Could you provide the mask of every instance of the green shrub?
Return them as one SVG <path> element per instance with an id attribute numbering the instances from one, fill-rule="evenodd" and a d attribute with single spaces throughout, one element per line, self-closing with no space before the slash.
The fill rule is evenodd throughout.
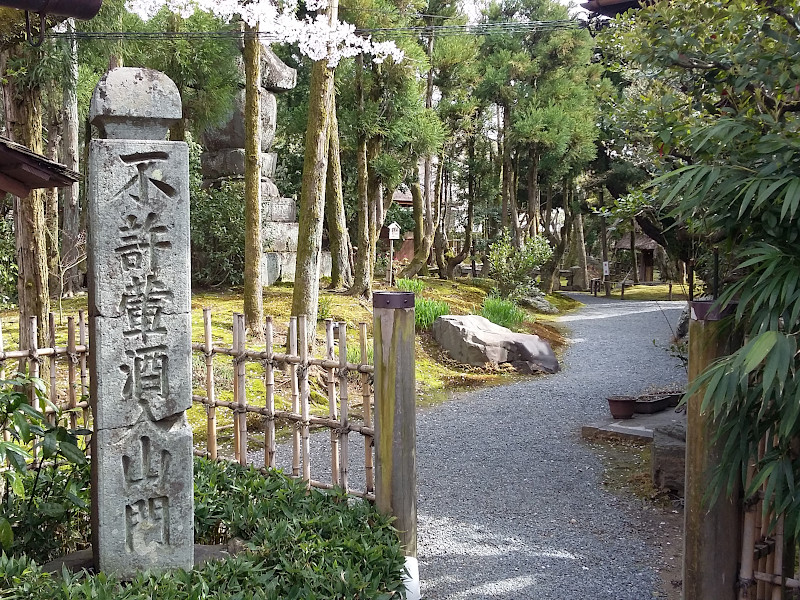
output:
<path id="1" fill-rule="evenodd" d="M 11 220 L 7 218 L 0 218 L 0 308 L 8 306 L 17 303 L 17 278 L 18 270 L 15 243 L 15 238 L 12 225 Z"/>
<path id="2" fill-rule="evenodd" d="M 426 330 L 431 328 L 435 320 L 440 316 L 450 314 L 450 308 L 447 303 L 428 299 L 417 296 L 415 299 L 415 321 L 416 327 L 420 330 Z"/>
<path id="3" fill-rule="evenodd" d="M 425 286 L 424 282 L 422 280 L 414 278 L 415 279 L 410 279 L 398 278 L 396 281 L 396 286 L 400 291 L 411 292 L 417 295 L 421 294 Z"/>
<path id="4" fill-rule="evenodd" d="M 497 285 L 497 296 L 512 300 L 516 300 L 537 290 L 533 271 L 546 262 L 552 255 L 552 250 L 546 240 L 541 236 L 534 236 L 525 242 L 522 249 L 514 248 L 508 233 L 504 233 L 502 237 L 490 245 L 489 258 L 493 276 Z"/>
<path id="5" fill-rule="evenodd" d="M 27 556 L 0 557 L 0 597 L 25 598 L 31 600 L 56 600 L 77 598 L 154 599 L 186 600 L 198 598 L 251 598 L 257 600 L 300 598 L 311 600 L 354 598 L 386 599 L 400 596 L 404 557 L 390 520 L 365 501 L 351 501 L 341 492 L 307 491 L 303 484 L 274 471 L 264 476 L 256 470 L 234 464 L 195 459 L 195 542 L 201 544 L 224 543 L 234 537 L 246 540 L 247 551 L 222 561 L 207 563 L 188 572 L 181 570 L 159 574 L 143 573 L 125 585 L 106 575 L 68 574 L 64 581 L 43 573 Z"/>
<path id="6" fill-rule="evenodd" d="M 524 310 L 518 307 L 514 302 L 496 297 L 489 296 L 485 298 L 481 311 L 481 315 L 493 323 L 511 329 L 516 329 L 523 323 L 527 316 Z"/>
<path id="7" fill-rule="evenodd" d="M 244 263 L 244 194 L 243 181 L 223 182 L 220 188 L 205 190 L 193 187 L 193 193 L 191 199 L 191 254 L 193 283 L 202 286 L 239 285 L 243 283 Z"/>

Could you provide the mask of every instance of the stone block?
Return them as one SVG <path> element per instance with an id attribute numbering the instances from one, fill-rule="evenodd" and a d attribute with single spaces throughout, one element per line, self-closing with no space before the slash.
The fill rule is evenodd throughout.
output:
<path id="1" fill-rule="evenodd" d="M 296 252 L 299 232 L 299 225 L 296 223 L 268 221 L 264 220 L 262 224 L 262 235 L 264 252 Z"/>
<path id="2" fill-rule="evenodd" d="M 262 217 L 265 222 L 295 223 L 297 220 L 297 213 L 295 201 L 291 198 L 284 198 L 274 196 L 262 201 Z"/>
<path id="3" fill-rule="evenodd" d="M 296 85 L 296 78 L 297 74 L 296 70 L 285 64 L 270 48 L 262 47 L 261 56 L 261 85 L 268 90 L 275 92 L 287 91 L 293 89 Z"/>
<path id="4" fill-rule="evenodd" d="M 95 89 L 90 102 L 89 114 L 90 122 L 101 130 L 101 137 L 124 139 L 138 139 L 163 140 L 170 125 L 182 117 L 182 108 L 179 94 L 175 83 L 162 73 L 151 69 L 128 67 L 120 67 L 108 71 L 101 79 Z"/>
<path id="5" fill-rule="evenodd" d="M 155 142 L 111 139 L 91 141 L 88 194 L 91 199 L 87 206 L 90 315 L 116 317 L 131 311 L 139 311 L 145 320 L 162 314 L 189 313 L 191 292 L 189 244 L 188 147 L 183 142 Z M 148 306 L 131 306 L 141 294 L 146 292 Z"/>
<path id="6" fill-rule="evenodd" d="M 143 339 L 131 331 L 131 321 L 126 317 L 108 318 L 92 318 L 90 335 L 98 360 L 92 371 L 94 391 L 92 398 L 94 422 L 98 430 L 130 426 L 144 418 L 158 421 L 178 415 L 191 407 L 191 316 L 186 314 L 164 314 L 158 319 L 157 326 L 162 335 L 150 334 Z"/>
<path id="7" fill-rule="evenodd" d="M 201 163 L 203 178 L 212 179 L 234 177 L 243 177 L 245 173 L 245 152 L 243 148 L 232 148 L 211 152 L 203 152 L 201 156 Z M 261 154 L 261 177 L 265 179 L 273 178 L 275 172 L 277 159 L 277 154 L 267 152 Z"/>
<path id="8" fill-rule="evenodd" d="M 220 126 L 208 128 L 202 137 L 203 145 L 207 151 L 216 151 L 234 148 L 244 148 L 246 140 L 244 122 L 245 90 L 241 90 L 236 96 L 232 108 Z M 261 148 L 262 152 L 268 151 L 274 139 L 277 113 L 277 102 L 273 93 L 260 88 L 261 108 Z"/>
<path id="9" fill-rule="evenodd" d="M 657 488 L 670 491 L 683 497 L 685 484 L 686 424 L 680 422 L 654 428 L 653 432 L 652 453 L 652 473 L 653 483 Z"/>
<path id="10" fill-rule="evenodd" d="M 192 433 L 184 415 L 158 424 L 144 419 L 131 428 L 103 429 L 96 431 L 92 444 L 105 450 L 92 455 L 93 481 L 100 483 L 93 492 L 95 499 L 95 566 L 122 579 L 131 579 L 144 569 L 159 570 L 192 567 L 194 551 L 193 510 L 193 456 Z"/>

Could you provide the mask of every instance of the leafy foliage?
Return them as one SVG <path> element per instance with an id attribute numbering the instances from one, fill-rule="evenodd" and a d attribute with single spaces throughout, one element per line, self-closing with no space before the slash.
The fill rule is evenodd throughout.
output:
<path id="1" fill-rule="evenodd" d="M 88 477 L 87 463 L 77 435 L 89 433 L 83 430 L 72 431 L 60 425 L 50 425 L 45 417 L 44 410 L 49 405 L 43 382 L 19 375 L 13 379 L 0 381 L 0 428 L 8 437 L 8 441 L 0 441 L 0 463 L 7 462 L 10 468 L 2 472 L 4 491 L 0 508 L 0 543 L 4 551 L 15 553 L 26 551 L 36 560 L 49 560 L 62 551 L 77 549 L 86 538 L 88 530 L 88 514 L 70 526 L 69 521 L 88 507 L 88 487 L 80 482 Z M 28 468 L 35 452 L 42 461 L 33 471 Z M 38 402 L 38 406 L 29 405 L 29 389 Z"/>
<path id="2" fill-rule="evenodd" d="M 18 270 L 14 237 L 12 225 L 10 219 L 1 217 L 0 222 L 0 308 L 16 302 L 17 298 L 17 278 Z"/>
<path id="3" fill-rule="evenodd" d="M 396 285 L 399 290 L 407 292 L 411 292 L 415 294 L 421 294 L 425 288 L 424 282 L 420 279 L 412 278 L 413 279 L 399 278 L 396 281 Z"/>
<path id="4" fill-rule="evenodd" d="M 415 322 L 417 329 L 422 330 L 430 329 L 437 318 L 444 315 L 450 314 L 450 308 L 448 303 L 424 298 L 417 295 L 415 299 Z"/>
<path id="5" fill-rule="evenodd" d="M 538 291 L 534 278 L 534 271 L 552 257 L 552 249 L 546 240 L 540 236 L 534 236 L 525 241 L 521 249 L 514 248 L 508 233 L 504 233 L 499 240 L 490 245 L 489 258 L 492 268 L 492 273 L 497 285 L 497 296 L 513 300 Z"/>
<path id="6" fill-rule="evenodd" d="M 661 151 L 671 153 L 667 172 L 652 184 L 676 220 L 700 239 L 712 238 L 732 267 L 732 280 L 720 298 L 721 305 L 738 300 L 734 321 L 749 336 L 745 346 L 716 362 L 693 382 L 690 393 L 702 394 L 704 409 L 710 411 L 722 450 L 722 465 L 716 476 L 717 492 L 744 478 L 748 465 L 757 461 L 756 474 L 745 493 L 750 498 L 763 485 L 766 512 L 775 515 L 785 513 L 786 525 L 795 537 L 800 533 L 800 465 L 795 444 L 800 434 L 800 357 L 797 340 L 800 335 L 800 263 L 797 250 L 800 243 L 800 145 L 798 141 L 800 90 L 796 84 L 800 54 L 800 15 L 795 2 L 780 0 L 758 3 L 700 1 L 679 7 L 661 3 L 643 10 L 618 33 L 617 42 L 621 46 L 645 39 L 649 43 L 630 52 L 629 58 L 656 76 L 677 84 L 674 98 L 686 109 L 660 113 L 650 123 L 661 141 Z M 757 460 L 758 442 L 767 438 L 765 458 Z"/>
<path id="7" fill-rule="evenodd" d="M 192 273 L 193 283 L 202 286 L 239 285 L 243 283 L 244 263 L 244 194 L 242 182 L 224 182 L 221 187 L 204 190 L 197 189 L 191 196 L 191 219 Z"/>
<path id="8" fill-rule="evenodd" d="M 238 465 L 197 459 L 195 463 L 195 530 L 197 543 L 224 543 L 234 536 L 246 540 L 246 551 L 233 558 L 207 563 L 190 571 L 179 570 L 162 574 L 142 573 L 134 580 L 125 584 L 103 574 L 94 575 L 61 573 L 62 580 L 45 573 L 27 556 L 0 557 L 0 596 L 34 600 L 53 600 L 85 598 L 161 598 L 165 599 L 232 598 L 252 598 L 256 600 L 300 599 L 388 599 L 401 597 L 404 557 L 390 520 L 365 501 L 350 502 L 342 492 L 323 492 L 311 490 L 276 471 L 264 476 L 254 469 L 247 469 Z"/>
<path id="9" fill-rule="evenodd" d="M 526 319 L 527 314 L 512 301 L 492 296 L 489 296 L 485 298 L 481 311 L 481 315 L 493 323 L 511 329 L 515 329 L 521 325 Z"/>

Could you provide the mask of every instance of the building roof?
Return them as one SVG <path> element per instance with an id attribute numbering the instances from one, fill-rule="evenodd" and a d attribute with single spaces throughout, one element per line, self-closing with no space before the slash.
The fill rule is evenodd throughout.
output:
<path id="1" fill-rule="evenodd" d="M 635 239 L 635 248 L 638 250 L 654 250 L 659 247 L 658 243 L 648 236 L 642 233 L 637 233 Z M 615 243 L 614 248 L 617 250 L 630 250 L 630 234 L 625 234 L 622 238 Z"/>
<path id="2" fill-rule="evenodd" d="M 50 160 L 7 138 L 0 136 L 0 192 L 6 192 L 21 197 L 26 197 L 32 189 L 68 186 L 80 179 L 80 174 L 69 169 L 64 165 Z"/>
<path id="3" fill-rule="evenodd" d="M 632 8 L 638 8 L 645 3 L 651 3 L 652 0 L 588 0 L 580 5 L 587 10 L 609 17 L 614 17 Z"/>

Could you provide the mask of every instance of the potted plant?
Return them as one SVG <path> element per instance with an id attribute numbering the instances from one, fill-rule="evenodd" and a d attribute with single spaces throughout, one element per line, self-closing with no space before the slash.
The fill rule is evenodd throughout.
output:
<path id="1" fill-rule="evenodd" d="M 631 419 L 634 413 L 636 405 L 636 397 L 632 396 L 612 396 L 607 397 L 609 408 L 613 418 L 618 419 Z"/>

